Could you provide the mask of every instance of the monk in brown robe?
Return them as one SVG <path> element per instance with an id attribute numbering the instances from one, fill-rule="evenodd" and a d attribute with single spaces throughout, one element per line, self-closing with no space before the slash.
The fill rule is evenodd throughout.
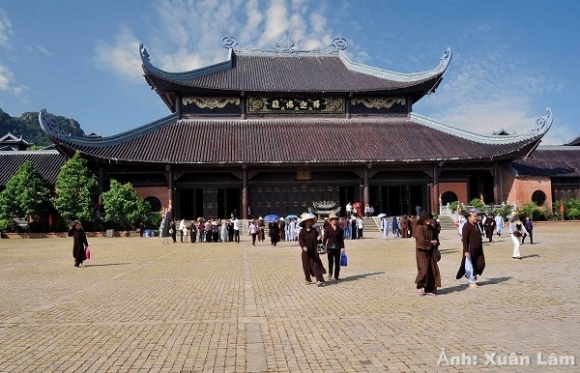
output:
<path id="1" fill-rule="evenodd" d="M 477 275 L 481 275 L 485 267 L 485 259 L 483 250 L 482 237 L 478 226 L 480 211 L 476 209 L 471 209 L 468 213 L 468 222 L 464 224 L 462 231 L 463 252 L 461 264 L 455 279 L 459 279 L 464 276 L 468 278 L 470 288 L 475 288 L 479 287 L 476 283 Z"/>
<path id="2" fill-rule="evenodd" d="M 425 212 L 421 212 L 421 214 L 417 220 L 413 228 L 413 232 L 415 240 L 416 252 L 416 257 L 418 273 L 415 281 L 417 288 L 418 295 L 422 296 L 426 294 L 436 297 L 437 288 L 441 286 L 441 282 L 440 273 L 437 262 L 433 254 L 435 249 L 438 244 L 438 240 L 433 235 L 434 228 L 430 228 L 431 220 L 429 214 Z"/>
<path id="3" fill-rule="evenodd" d="M 406 215 L 402 217 L 400 227 L 402 235 L 402 238 L 408 238 L 408 220 Z"/>
<path id="4" fill-rule="evenodd" d="M 325 286 L 323 275 L 327 273 L 324 267 L 317 251 L 318 242 L 322 240 L 322 237 L 317 230 L 313 226 L 317 220 L 316 216 L 310 213 L 306 213 L 301 215 L 301 220 L 299 224 L 302 228 L 300 231 L 298 239 L 302 252 L 302 262 L 306 283 L 307 285 L 312 283 L 311 276 L 315 276 L 317 282 L 317 286 Z"/>

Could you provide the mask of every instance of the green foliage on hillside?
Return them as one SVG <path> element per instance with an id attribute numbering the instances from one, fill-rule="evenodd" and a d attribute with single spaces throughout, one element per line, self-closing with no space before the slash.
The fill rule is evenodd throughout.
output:
<path id="1" fill-rule="evenodd" d="M 24 140 L 37 146 L 47 146 L 52 144 L 41 129 L 38 120 L 38 112 L 25 112 L 19 117 L 12 117 L 1 109 L 0 110 L 0 137 L 5 135 L 9 132 L 17 136 L 21 136 Z M 84 132 L 76 120 L 67 118 L 60 116 L 55 116 L 56 121 L 58 122 L 65 133 L 69 133 L 73 136 L 81 137 L 85 136 Z"/>

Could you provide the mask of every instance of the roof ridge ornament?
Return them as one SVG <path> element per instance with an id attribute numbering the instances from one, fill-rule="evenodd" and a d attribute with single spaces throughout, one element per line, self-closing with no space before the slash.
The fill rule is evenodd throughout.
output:
<path id="1" fill-rule="evenodd" d="M 289 37 L 284 33 L 282 37 L 280 38 L 276 44 L 277 49 L 275 53 L 282 55 L 292 55 L 297 53 L 297 50 L 295 48 L 295 43 L 293 39 Z"/>
<path id="2" fill-rule="evenodd" d="M 330 55 L 335 53 L 340 50 L 345 50 L 348 46 L 348 41 L 344 38 L 334 38 L 330 45 L 318 47 L 308 51 L 296 49 L 296 42 L 285 34 L 276 42 L 276 50 L 271 50 L 261 49 L 257 47 L 242 47 L 238 41 L 234 36 L 226 36 L 221 39 L 221 44 L 224 48 L 251 55 L 279 55 L 286 56 L 309 55 Z M 146 57 L 148 62 L 148 54 Z"/>

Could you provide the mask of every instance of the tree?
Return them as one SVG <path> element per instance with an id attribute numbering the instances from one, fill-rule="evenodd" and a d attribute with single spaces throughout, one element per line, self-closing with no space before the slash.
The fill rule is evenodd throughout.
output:
<path id="1" fill-rule="evenodd" d="M 111 220 L 125 227 L 132 227 L 141 220 L 147 220 L 151 211 L 150 205 L 141 198 L 130 183 L 123 184 L 111 178 L 110 185 L 110 190 L 102 194 L 103 204 L 106 214 L 106 219 Z"/>
<path id="2" fill-rule="evenodd" d="M 7 183 L 6 188 L 0 194 L 0 218 L 3 220 L 10 220 L 14 217 L 21 218 L 26 218 L 29 223 L 32 217 L 47 212 L 50 207 L 50 199 L 51 189 L 49 183 L 43 179 L 31 161 L 25 161 Z"/>
<path id="3" fill-rule="evenodd" d="M 65 219 L 70 220 L 74 218 L 83 219 L 90 219 L 93 215 L 97 206 L 98 197 L 101 191 L 96 176 L 87 168 L 85 159 L 77 152 L 73 157 L 64 164 L 57 178 L 56 185 L 56 197 L 52 199 L 52 203 L 59 214 Z"/>

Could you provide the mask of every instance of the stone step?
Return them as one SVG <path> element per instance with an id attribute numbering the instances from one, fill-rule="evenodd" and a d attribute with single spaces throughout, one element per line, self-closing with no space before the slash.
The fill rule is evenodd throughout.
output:
<path id="1" fill-rule="evenodd" d="M 452 218 L 453 217 L 445 216 L 440 216 L 439 221 L 440 219 L 440 222 L 441 228 L 446 230 L 453 229 L 457 229 L 457 225 L 456 227 L 455 222 Z"/>

